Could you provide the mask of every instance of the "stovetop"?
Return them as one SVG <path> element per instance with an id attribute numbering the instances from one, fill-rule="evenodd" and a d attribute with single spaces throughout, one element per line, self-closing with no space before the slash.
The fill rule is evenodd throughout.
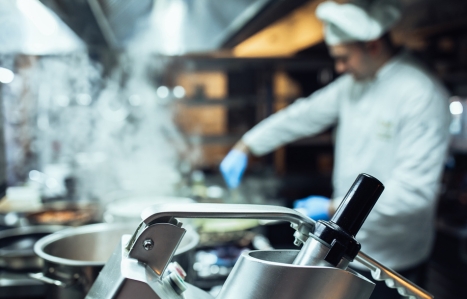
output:
<path id="1" fill-rule="evenodd" d="M 44 283 L 41 282 L 29 277 L 27 272 L 12 271 L 0 268 L 0 299 L 44 299 L 47 287 Z M 0 225 L 0 231 L 7 229 L 11 229 L 11 227 Z"/>
<path id="2" fill-rule="evenodd" d="M 0 299 L 41 299 L 45 298 L 45 295 L 47 287 L 45 284 L 29 277 L 27 273 L 23 273 L 0 270 Z"/>

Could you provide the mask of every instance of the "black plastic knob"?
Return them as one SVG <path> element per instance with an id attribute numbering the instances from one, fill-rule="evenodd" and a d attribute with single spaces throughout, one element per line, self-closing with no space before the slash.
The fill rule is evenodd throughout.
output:
<path id="1" fill-rule="evenodd" d="M 384 189 L 383 184 L 375 178 L 367 174 L 360 174 L 355 181 L 339 206 L 336 212 L 330 221 L 317 221 L 314 233 L 315 237 L 328 245 L 331 248 L 324 259 L 336 267 L 343 256 L 351 262 L 358 253 L 361 246 L 354 237 L 358 232 Z"/>
<path id="2" fill-rule="evenodd" d="M 377 179 L 367 174 L 360 174 L 355 181 L 342 201 L 331 220 L 331 222 L 335 223 L 344 231 L 353 236 L 357 234 L 367 217 L 380 196 L 384 189 L 384 185 Z"/>

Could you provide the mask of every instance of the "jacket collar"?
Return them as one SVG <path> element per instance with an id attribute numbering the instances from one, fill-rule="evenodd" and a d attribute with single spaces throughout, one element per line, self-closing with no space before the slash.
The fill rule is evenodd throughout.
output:
<path id="1" fill-rule="evenodd" d="M 407 54 L 404 52 L 395 55 L 384 64 L 376 73 L 375 77 L 375 81 L 378 81 L 383 79 L 388 76 L 394 68 L 403 58 Z"/>

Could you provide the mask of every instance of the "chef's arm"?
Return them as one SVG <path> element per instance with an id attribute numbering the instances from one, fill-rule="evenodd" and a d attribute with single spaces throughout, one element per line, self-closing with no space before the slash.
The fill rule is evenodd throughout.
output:
<path id="1" fill-rule="evenodd" d="M 242 139 L 235 147 L 256 156 L 260 156 L 266 154 L 283 145 L 304 137 L 313 135 L 323 131 L 327 128 L 336 123 L 338 116 L 339 102 L 339 95 L 342 91 L 342 86 L 344 82 L 340 78 L 326 87 L 319 90 L 307 98 L 301 99 L 269 117 L 258 124 L 243 136 Z"/>
<path id="2" fill-rule="evenodd" d="M 221 162 L 220 169 L 228 188 L 233 189 L 237 188 L 241 181 L 244 172 L 247 166 L 249 153 L 260 156 L 268 153 L 282 145 L 305 136 L 311 135 L 322 131 L 337 121 L 338 111 L 338 104 L 339 94 L 342 90 L 342 80 L 340 78 L 326 87 L 316 92 L 306 99 L 302 99 L 264 120 L 244 135 L 240 140 Z"/>
<path id="3" fill-rule="evenodd" d="M 248 155 L 249 153 L 250 155 L 250 151 L 247 145 L 242 141 L 244 140 L 240 140 L 234 145 L 233 149 L 240 151 Z"/>

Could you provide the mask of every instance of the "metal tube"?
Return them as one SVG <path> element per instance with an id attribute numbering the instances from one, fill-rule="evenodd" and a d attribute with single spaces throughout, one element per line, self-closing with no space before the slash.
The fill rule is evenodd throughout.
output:
<path id="1" fill-rule="evenodd" d="M 362 252 L 359 252 L 355 259 L 357 261 L 368 268 L 371 272 L 374 279 L 380 281 L 385 281 L 386 285 L 391 288 L 397 289 L 400 295 L 413 299 L 432 299 L 435 297 L 429 293 L 411 282 L 392 270 L 379 263 L 367 255 Z"/>
<path id="2" fill-rule="evenodd" d="M 315 221 L 308 217 L 294 210 L 288 208 L 275 206 L 263 205 L 237 204 L 220 204 L 198 203 L 192 204 L 160 204 L 149 207 L 143 211 L 141 216 L 144 222 L 148 224 L 162 218 L 170 217 L 191 218 L 241 219 L 281 220 L 296 224 L 300 224 L 304 223 L 313 228 Z"/>

